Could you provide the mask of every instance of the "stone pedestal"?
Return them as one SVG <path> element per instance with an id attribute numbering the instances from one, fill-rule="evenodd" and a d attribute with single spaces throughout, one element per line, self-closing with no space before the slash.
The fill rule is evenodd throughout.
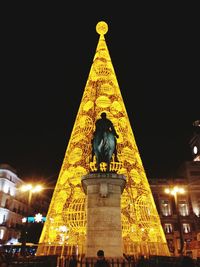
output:
<path id="1" fill-rule="evenodd" d="M 119 258 L 123 256 L 122 247 L 122 235 L 121 212 L 121 195 L 125 187 L 126 181 L 125 176 L 112 173 L 92 173 L 82 177 L 82 184 L 84 191 L 86 195 L 86 204 L 87 222 L 86 245 L 86 257 L 96 257 L 97 252 L 99 249 L 103 249 L 106 257 Z"/>

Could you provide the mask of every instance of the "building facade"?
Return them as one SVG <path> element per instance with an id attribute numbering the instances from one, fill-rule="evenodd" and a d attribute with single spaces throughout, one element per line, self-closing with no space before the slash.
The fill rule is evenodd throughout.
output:
<path id="1" fill-rule="evenodd" d="M 20 237 L 22 228 L 22 218 L 26 215 L 27 209 L 27 202 L 24 200 L 23 195 L 18 192 L 18 188 L 24 183 L 17 175 L 13 169 L 8 165 L 1 165 L 0 168 L 0 242 L 3 244 L 9 240 L 13 239 L 17 239 Z"/>
<path id="2" fill-rule="evenodd" d="M 10 166 L 6 164 L 1 164 L 0 167 L 0 244 L 5 244 L 10 241 L 11 242 L 17 242 L 20 238 L 24 229 L 27 216 L 31 222 L 27 224 L 30 231 L 35 230 L 33 226 L 34 221 L 30 219 L 35 218 L 35 215 L 39 213 L 45 217 L 42 218 L 45 218 L 49 203 L 49 198 L 44 194 L 34 194 L 30 204 L 30 196 L 27 192 L 23 192 L 20 190 L 22 186 L 26 184 L 23 180 L 18 177 L 16 171 Z"/>
<path id="3" fill-rule="evenodd" d="M 193 131 L 189 143 L 191 151 L 191 161 L 184 162 L 177 171 L 177 174 L 170 178 L 156 179 L 149 179 L 149 181 L 156 205 L 166 237 L 171 254 L 177 256 L 181 254 L 191 254 L 195 258 L 200 257 L 200 120 L 196 120 L 193 124 Z"/>
<path id="4" fill-rule="evenodd" d="M 198 255 L 200 257 L 200 213 L 199 215 L 200 207 L 200 183 L 194 185 L 188 184 L 184 178 L 175 178 L 173 179 L 150 179 L 150 183 L 152 191 L 157 208 L 166 237 L 171 254 L 177 256 L 180 254 L 181 243 L 183 243 L 183 254 L 198 253 L 192 250 L 199 248 Z M 172 189 L 175 188 L 183 189 L 183 193 L 178 193 L 177 196 L 177 203 L 173 194 L 166 193 L 166 189 Z"/>

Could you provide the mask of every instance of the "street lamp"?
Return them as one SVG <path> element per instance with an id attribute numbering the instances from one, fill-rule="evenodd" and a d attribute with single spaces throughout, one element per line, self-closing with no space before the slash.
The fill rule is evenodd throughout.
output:
<path id="1" fill-rule="evenodd" d="M 32 184 L 26 184 L 22 186 L 21 186 L 20 190 L 23 192 L 27 192 L 29 193 L 28 200 L 28 207 L 29 207 L 31 202 L 32 196 L 33 193 L 37 193 L 43 190 L 42 186 L 41 185 L 37 185 L 33 186 Z"/>
<path id="2" fill-rule="evenodd" d="M 31 184 L 24 184 L 20 189 L 21 192 L 27 192 L 28 194 L 28 199 L 27 214 L 26 218 L 25 225 L 22 237 L 21 251 L 21 255 L 24 255 L 25 253 L 26 244 L 27 238 L 28 222 L 28 218 L 30 210 L 31 202 L 32 198 L 32 194 L 34 193 L 38 193 L 43 190 L 42 186 L 40 185 L 34 185 L 34 186 Z"/>
<path id="3" fill-rule="evenodd" d="M 182 225 L 181 226 L 180 212 L 178 206 L 177 199 L 177 195 L 180 194 L 184 194 L 185 192 L 184 188 L 176 186 L 172 188 L 167 188 L 165 189 L 165 193 L 169 194 L 173 196 L 174 196 L 175 206 L 177 215 L 179 231 L 180 235 L 180 255 L 182 255 L 184 246 L 184 239 Z"/>

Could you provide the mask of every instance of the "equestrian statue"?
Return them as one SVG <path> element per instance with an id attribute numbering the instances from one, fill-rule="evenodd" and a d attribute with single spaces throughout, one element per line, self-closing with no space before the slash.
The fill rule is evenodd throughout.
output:
<path id="1" fill-rule="evenodd" d="M 107 172 L 111 171 L 110 170 L 110 163 L 113 153 L 115 161 L 118 161 L 117 157 L 117 153 L 116 146 L 117 142 L 116 138 L 118 138 L 119 137 L 116 131 L 112 122 L 106 117 L 106 113 L 102 111 L 101 116 L 101 118 L 96 121 L 95 125 L 96 129 L 95 129 L 92 141 L 92 161 L 95 154 L 96 158 L 97 166 L 97 172 L 101 171 L 100 168 L 100 164 L 101 162 L 105 162 L 107 164 L 106 171 Z"/>

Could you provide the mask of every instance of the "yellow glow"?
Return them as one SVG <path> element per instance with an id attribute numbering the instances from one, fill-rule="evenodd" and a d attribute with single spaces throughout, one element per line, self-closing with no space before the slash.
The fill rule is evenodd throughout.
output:
<path id="1" fill-rule="evenodd" d="M 165 191 L 165 193 L 169 194 L 170 193 L 170 189 L 168 188 L 166 188 Z"/>
<path id="2" fill-rule="evenodd" d="M 163 191 L 165 191 L 165 193 L 173 195 L 176 195 L 177 193 L 184 194 L 185 193 L 185 189 L 181 187 L 176 186 L 172 188 L 171 189 L 167 188 Z"/>
<path id="3" fill-rule="evenodd" d="M 24 184 L 26 185 L 22 185 L 20 189 L 22 190 L 20 191 L 27 192 L 25 191 L 30 191 L 32 189 L 32 185 L 30 184 Z"/>
<path id="4" fill-rule="evenodd" d="M 184 194 L 185 193 L 185 189 L 184 188 L 180 188 L 179 191 L 179 193 Z"/>
<path id="5" fill-rule="evenodd" d="M 101 21 L 99 22 L 98 22 L 96 26 L 96 30 L 98 34 L 102 35 L 106 34 L 108 30 L 108 26 L 106 22 L 102 21 Z"/>
<path id="6" fill-rule="evenodd" d="M 34 193 L 39 192 L 43 190 L 43 187 L 41 185 L 37 185 L 33 188 L 32 189 L 33 194 Z"/>
<path id="7" fill-rule="evenodd" d="M 42 189 L 43 191 L 43 187 L 41 185 L 37 185 L 33 186 L 32 184 L 24 184 L 26 185 L 22 185 L 20 189 L 22 192 L 26 192 L 31 191 L 32 193 L 36 193 L 41 191 Z"/>
<path id="8" fill-rule="evenodd" d="M 106 112 L 108 118 L 112 121 L 119 136 L 117 143 L 117 149 L 119 162 L 115 162 L 113 157 L 111 164 L 111 170 L 115 170 L 119 174 L 125 174 L 127 181 L 126 187 L 123 193 L 121 199 L 122 235 L 125 251 L 123 252 L 130 255 L 130 243 L 134 246 L 137 251 L 140 251 L 142 245 L 146 246 L 146 252 L 154 244 L 157 255 L 169 255 L 166 239 L 146 175 L 137 146 L 120 90 L 104 36 L 108 30 L 108 24 L 102 21 L 96 25 L 97 33 L 100 35 L 93 61 L 77 115 L 63 161 L 62 165 L 43 229 L 40 237 L 37 255 L 56 253 L 56 249 L 61 242 L 64 246 L 68 245 L 72 247 L 78 244 L 84 253 L 86 237 L 86 211 L 85 209 L 86 197 L 81 185 L 81 177 L 86 174 L 97 169 L 95 156 L 91 162 L 92 149 L 91 142 L 96 122 L 102 112 Z M 67 234 L 68 238 L 66 244 L 59 231 L 64 224 L 68 229 Z M 101 171 L 106 170 L 106 162 L 101 163 Z M 49 242 L 55 246 L 55 249 L 49 250 Z M 138 87 L 133 89 L 137 91 Z M 61 232 L 65 235 L 67 232 Z M 153 227 L 154 231 L 150 231 Z"/>

